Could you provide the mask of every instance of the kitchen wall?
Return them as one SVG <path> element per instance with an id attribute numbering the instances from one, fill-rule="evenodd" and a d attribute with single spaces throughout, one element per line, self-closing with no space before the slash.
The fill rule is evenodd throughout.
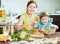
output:
<path id="1" fill-rule="evenodd" d="M 58 4 L 60 4 L 60 0 L 39 0 L 41 1 L 38 0 L 37 1 L 39 8 L 38 7 L 37 12 L 42 11 L 47 11 L 48 13 L 52 13 L 52 14 L 56 12 L 56 10 L 60 9 L 60 5 Z"/>
<path id="2" fill-rule="evenodd" d="M 30 0 L 1 0 L 1 2 L 2 4 L 0 5 L 4 5 L 4 9 L 5 9 L 7 13 L 11 12 L 20 14 L 21 13 L 25 12 L 26 7 L 26 3 Z"/>
<path id="3" fill-rule="evenodd" d="M 0 0 L 3 2 L 1 2 L 3 6 L 4 4 L 4 9 L 6 10 L 6 14 L 7 13 L 10 11 L 14 13 L 18 13 L 19 14 L 25 12 L 26 6 L 26 5 L 29 0 Z M 37 2 L 38 6 L 36 13 L 39 13 L 41 11 L 47 11 L 49 13 L 53 14 L 57 11 L 55 10 L 60 10 L 60 0 L 34 0 Z"/>

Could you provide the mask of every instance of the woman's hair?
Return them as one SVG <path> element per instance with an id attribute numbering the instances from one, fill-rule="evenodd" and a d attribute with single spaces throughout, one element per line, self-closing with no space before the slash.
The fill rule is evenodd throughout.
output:
<path id="1" fill-rule="evenodd" d="M 27 7 L 32 3 L 34 3 L 36 6 L 37 9 L 37 3 L 34 1 L 32 0 L 27 3 Z"/>
<path id="2" fill-rule="evenodd" d="M 39 15 L 40 21 L 42 18 L 43 17 L 49 17 L 48 13 L 44 11 L 45 12 L 41 12 Z"/>

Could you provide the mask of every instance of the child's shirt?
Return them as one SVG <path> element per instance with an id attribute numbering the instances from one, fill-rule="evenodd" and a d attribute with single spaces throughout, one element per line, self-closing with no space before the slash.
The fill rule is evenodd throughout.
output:
<path id="1" fill-rule="evenodd" d="M 51 25 L 53 24 L 50 22 L 49 22 L 45 25 L 42 24 L 42 22 L 38 22 L 36 27 L 39 28 L 47 28 Z"/>

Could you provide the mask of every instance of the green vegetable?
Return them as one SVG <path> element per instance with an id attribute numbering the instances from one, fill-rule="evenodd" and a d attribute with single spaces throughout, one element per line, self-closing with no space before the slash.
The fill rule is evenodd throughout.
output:
<path id="1" fill-rule="evenodd" d="M 13 38 L 17 38 L 19 40 L 26 40 L 30 37 L 32 37 L 28 34 L 26 34 L 24 38 L 22 38 L 24 39 L 20 38 L 20 35 L 21 31 L 19 34 L 18 32 L 16 33 L 11 35 L 12 40 Z M 30 33 L 35 31 L 35 29 L 28 30 L 24 28 L 23 27 L 22 32 L 24 32 Z"/>
<path id="2" fill-rule="evenodd" d="M 18 36 L 20 36 L 20 33 L 16 33 L 14 34 L 11 35 L 12 40 L 13 38 L 17 38 L 17 40 L 26 40 L 31 36 L 28 34 L 27 33 L 23 39 L 22 39 Z"/>
<path id="3" fill-rule="evenodd" d="M 19 39 L 20 34 L 18 33 L 14 33 L 16 34 L 12 34 L 11 37 L 12 39 L 15 38 Z"/>
<path id="4" fill-rule="evenodd" d="M 26 35 L 25 36 L 25 40 L 26 40 L 31 36 L 28 34 Z"/>

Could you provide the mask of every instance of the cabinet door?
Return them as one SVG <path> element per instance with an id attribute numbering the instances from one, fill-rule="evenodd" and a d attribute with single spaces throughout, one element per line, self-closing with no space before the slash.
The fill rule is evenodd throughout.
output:
<path id="1" fill-rule="evenodd" d="M 0 34 L 3 34 L 3 29 L 4 28 L 0 27 Z"/>

